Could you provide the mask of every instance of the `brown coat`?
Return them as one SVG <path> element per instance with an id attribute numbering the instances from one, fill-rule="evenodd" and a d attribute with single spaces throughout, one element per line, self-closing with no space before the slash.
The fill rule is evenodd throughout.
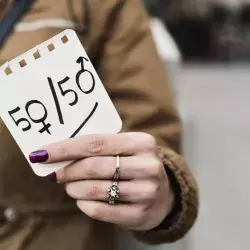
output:
<path id="1" fill-rule="evenodd" d="M 182 237 L 192 226 L 197 216 L 198 204 L 197 186 L 188 166 L 185 162 L 176 152 L 180 152 L 180 136 L 181 128 L 178 117 L 172 103 L 170 90 L 166 80 L 164 68 L 158 57 L 151 35 L 147 15 L 137 0 L 37 0 L 29 12 L 25 15 L 0 52 L 0 65 L 22 53 L 65 29 L 62 24 L 66 20 L 78 24 L 75 28 L 89 56 L 93 59 L 98 59 L 98 72 L 118 111 L 122 118 L 124 124 L 123 131 L 142 131 L 152 134 L 157 139 L 159 147 L 159 154 L 165 164 L 169 166 L 179 184 L 181 200 L 181 209 L 174 218 L 167 229 L 163 230 L 134 233 L 137 238 L 150 243 L 172 242 Z M 113 226 L 91 220 L 77 209 L 74 201 L 67 197 L 62 186 L 52 183 L 46 180 L 35 176 L 2 121 L 0 119 L 0 206 L 4 212 L 7 207 L 12 207 L 19 217 L 12 222 L 4 220 L 0 224 L 0 249 L 7 250 L 23 249 L 28 250 L 58 249 L 62 250 L 99 249 L 113 249 Z M 0 9 L 0 18 L 3 14 L 5 9 Z"/>

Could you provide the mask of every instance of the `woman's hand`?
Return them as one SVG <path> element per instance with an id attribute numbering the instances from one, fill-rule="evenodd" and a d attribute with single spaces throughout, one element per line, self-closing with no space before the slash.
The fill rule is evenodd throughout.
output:
<path id="1" fill-rule="evenodd" d="M 157 148 L 155 139 L 150 135 L 142 133 L 122 133 L 118 134 L 88 135 L 63 141 L 45 146 L 42 151 L 30 153 L 30 158 L 32 162 L 40 162 L 45 161 L 49 163 L 67 161 L 74 161 L 70 164 L 56 173 L 58 183 L 65 183 L 65 188 L 68 195 L 77 200 L 78 207 L 86 214 L 92 218 L 98 220 L 117 224 L 132 230 L 149 230 L 159 225 L 172 209 L 173 197 L 169 181 L 162 163 L 158 157 L 156 152 Z M 120 174 L 118 185 L 120 192 L 119 202 L 115 205 L 108 204 L 107 190 L 113 183 L 113 179 L 116 168 L 116 156 L 120 155 Z"/>

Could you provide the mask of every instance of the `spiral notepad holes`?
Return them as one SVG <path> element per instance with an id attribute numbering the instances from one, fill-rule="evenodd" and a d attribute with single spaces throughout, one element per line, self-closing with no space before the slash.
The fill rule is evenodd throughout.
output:
<path id="1" fill-rule="evenodd" d="M 34 59 L 39 59 L 41 56 L 40 52 L 37 50 L 33 55 Z"/>
<path id="2" fill-rule="evenodd" d="M 69 40 L 67 36 L 65 34 L 61 39 L 61 40 L 63 43 L 67 43 Z"/>
<path id="3" fill-rule="evenodd" d="M 10 67 L 7 67 L 4 71 L 7 76 L 12 74 L 13 73 Z"/>
<path id="4" fill-rule="evenodd" d="M 42 56 L 38 49 L 37 52 L 36 50 L 33 54 L 33 58 L 36 60 L 40 59 Z M 27 61 L 24 59 L 23 59 L 18 62 L 18 63 L 21 68 L 25 68 L 23 67 L 27 66 Z M 51 43 L 47 45 L 47 49 L 51 52 L 55 50 L 56 48 L 54 44 L 52 43 Z M 4 71 L 4 72 L 7 76 L 12 74 L 13 72 L 9 65 Z M 66 36 L 68 35 L 65 35 L 61 37 L 61 39 L 62 43 L 66 44 L 69 40 L 70 39 Z"/>
<path id="5" fill-rule="evenodd" d="M 27 64 L 27 63 L 24 59 L 19 62 L 20 67 L 22 67 L 22 68 L 26 66 Z"/>
<path id="6" fill-rule="evenodd" d="M 55 48 L 54 44 L 52 43 L 47 46 L 47 47 L 50 52 L 54 50 Z"/>

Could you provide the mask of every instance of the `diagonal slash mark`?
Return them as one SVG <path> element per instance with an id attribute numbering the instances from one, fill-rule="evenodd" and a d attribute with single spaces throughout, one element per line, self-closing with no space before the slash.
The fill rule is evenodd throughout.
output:
<path id="1" fill-rule="evenodd" d="M 85 125 L 93 115 L 95 112 L 98 106 L 98 102 L 96 102 L 92 110 L 85 120 L 83 122 L 70 137 L 70 138 L 74 138 L 80 131 Z"/>
<path id="2" fill-rule="evenodd" d="M 51 78 L 49 77 L 47 78 L 48 80 L 51 91 L 55 104 L 59 120 L 60 124 L 64 124 L 64 122 L 61 109 L 60 107 L 60 103 L 59 103 L 58 99 L 53 83 Z"/>

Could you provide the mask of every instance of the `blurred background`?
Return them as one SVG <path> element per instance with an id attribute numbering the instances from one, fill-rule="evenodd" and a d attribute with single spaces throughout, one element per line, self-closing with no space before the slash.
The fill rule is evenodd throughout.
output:
<path id="1" fill-rule="evenodd" d="M 184 128 L 183 141 L 183 154 L 192 167 L 200 185 L 200 214 L 195 226 L 183 240 L 172 245 L 165 245 L 154 247 L 144 245 L 132 239 L 126 240 L 128 236 L 120 235 L 119 249 L 156 250 L 221 250 L 250 249 L 250 197 L 249 193 L 250 187 L 250 63 L 250 0 L 141 0 L 151 17 L 151 28 L 159 54 L 166 65 L 166 72 L 172 84 Z"/>

